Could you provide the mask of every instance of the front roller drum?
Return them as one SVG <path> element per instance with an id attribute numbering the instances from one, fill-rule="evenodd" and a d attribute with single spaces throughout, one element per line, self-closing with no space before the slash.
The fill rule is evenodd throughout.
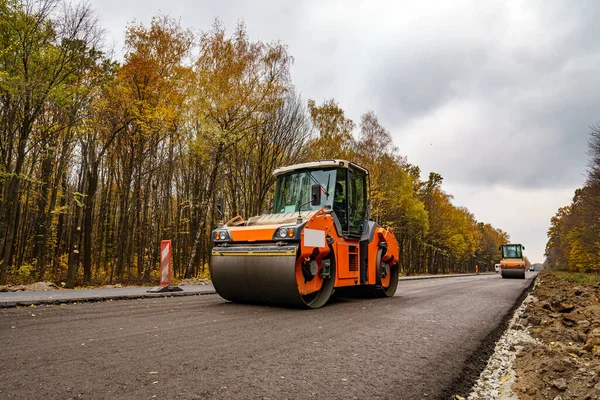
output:
<path id="1" fill-rule="evenodd" d="M 235 302 L 259 304 L 273 304 L 300 307 L 317 308 L 323 306 L 329 299 L 333 291 L 335 272 L 333 267 L 329 277 L 324 278 L 321 286 L 318 291 L 304 295 L 300 294 L 297 281 L 298 274 L 297 269 L 297 253 L 295 247 L 274 247 L 257 249 L 215 248 L 212 255 L 211 277 L 216 291 L 224 299 Z"/>
<path id="2" fill-rule="evenodd" d="M 501 270 L 501 274 L 502 278 L 525 279 L 525 270 L 520 268 L 504 268 Z"/>

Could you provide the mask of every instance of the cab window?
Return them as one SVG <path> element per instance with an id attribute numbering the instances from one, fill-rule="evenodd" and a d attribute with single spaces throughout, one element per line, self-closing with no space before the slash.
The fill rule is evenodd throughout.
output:
<path id="1" fill-rule="evenodd" d="M 366 176 L 364 172 L 356 170 L 349 169 L 349 182 L 350 186 L 349 195 L 349 205 L 348 209 L 349 213 L 348 217 L 349 221 L 349 233 L 352 235 L 361 235 L 363 231 L 365 217 L 367 205 L 366 202 Z"/>
<path id="2" fill-rule="evenodd" d="M 338 169 L 336 175 L 335 187 L 334 191 L 333 202 L 333 209 L 340 223 L 342 228 L 342 232 L 347 232 L 348 228 L 347 207 L 347 189 L 346 191 L 347 183 L 347 176 L 346 169 Z"/>

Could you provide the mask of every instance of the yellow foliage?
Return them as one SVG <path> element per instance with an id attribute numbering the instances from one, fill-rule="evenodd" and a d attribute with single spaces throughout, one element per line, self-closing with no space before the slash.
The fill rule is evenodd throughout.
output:
<path id="1" fill-rule="evenodd" d="M 322 105 L 317 106 L 315 100 L 308 100 L 308 106 L 314 127 L 318 130 L 318 135 L 309 145 L 309 158 L 314 160 L 325 159 L 353 159 L 353 140 L 352 131 L 355 126 L 352 120 L 346 118 L 344 112 L 335 100 L 331 99 L 324 101 Z"/>
<path id="2" fill-rule="evenodd" d="M 219 20 L 215 20 L 212 30 L 202 33 L 200 37 L 200 54 L 194 65 L 195 79 L 195 88 L 194 105 L 195 114 L 201 126 L 204 139 L 222 151 L 243 137 L 264 118 L 265 114 L 271 113 L 282 103 L 283 97 L 290 89 L 290 79 L 289 70 L 292 60 L 285 45 L 278 43 L 250 42 L 244 23 L 239 23 L 231 38 L 226 37 L 226 31 Z"/>

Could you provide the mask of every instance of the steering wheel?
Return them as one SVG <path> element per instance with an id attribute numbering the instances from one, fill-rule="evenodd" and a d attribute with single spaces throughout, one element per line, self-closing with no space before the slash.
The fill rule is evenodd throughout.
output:
<path id="1" fill-rule="evenodd" d="M 336 203 L 334 203 L 334 205 L 333 209 L 341 223 L 343 224 L 347 219 L 346 209 L 342 207 L 336 206 Z"/>

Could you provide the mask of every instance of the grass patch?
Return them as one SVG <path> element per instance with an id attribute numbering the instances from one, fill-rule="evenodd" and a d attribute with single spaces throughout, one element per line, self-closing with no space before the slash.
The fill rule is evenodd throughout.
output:
<path id="1" fill-rule="evenodd" d="M 600 273 L 579 273 L 575 272 L 555 271 L 547 271 L 551 274 L 560 279 L 577 283 L 578 284 L 587 284 L 592 285 L 600 283 Z"/>

